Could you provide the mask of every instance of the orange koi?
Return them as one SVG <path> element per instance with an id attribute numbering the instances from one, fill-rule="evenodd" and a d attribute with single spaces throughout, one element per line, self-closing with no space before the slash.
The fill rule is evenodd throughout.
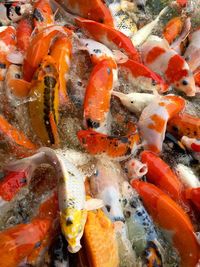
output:
<path id="1" fill-rule="evenodd" d="M 112 223 L 101 210 L 95 211 L 88 211 L 87 219 L 84 231 L 84 240 L 86 251 L 88 258 L 90 267 L 116 267 L 119 263 L 118 248 L 113 225 Z"/>
<path id="2" fill-rule="evenodd" d="M 200 118 L 192 116 L 192 115 L 185 113 L 181 113 L 183 114 L 178 114 L 168 121 L 167 130 L 175 136 L 180 138 L 183 136 L 187 136 L 191 138 L 195 138 L 199 139 L 200 137 Z"/>
<path id="3" fill-rule="evenodd" d="M 26 258 L 32 251 L 44 238 L 49 229 L 50 225 L 50 219 L 44 219 L 34 218 L 32 221 L 26 224 L 20 224 L 10 228 L 1 232 L 0 233 L 0 267 L 17 267 L 25 257 Z"/>
<path id="4" fill-rule="evenodd" d="M 107 119 L 110 108 L 111 93 L 113 89 L 114 84 L 116 80 L 117 72 L 117 68 L 116 63 L 110 59 L 106 59 L 101 61 L 94 67 L 89 79 L 88 85 L 86 89 L 85 97 L 84 102 L 84 123 L 88 129 L 95 129 L 96 131 L 105 132 L 106 130 Z"/>
<path id="5" fill-rule="evenodd" d="M 52 240 L 55 236 L 58 231 L 58 221 L 59 223 L 58 217 L 59 213 L 58 198 L 57 194 L 54 192 L 51 196 L 40 205 L 37 217 L 41 219 L 48 219 L 52 222 L 51 223 L 50 227 L 46 235 L 39 245 L 35 248 L 32 250 L 31 254 L 29 254 L 27 258 L 26 263 L 31 265 L 35 265 L 40 259 L 41 254 L 43 254 L 45 250 L 47 250 L 50 245 Z"/>
<path id="6" fill-rule="evenodd" d="M 113 19 L 109 10 L 104 3 L 100 0 L 93 0 L 92 5 L 90 0 L 66 0 L 64 1 L 63 1 L 66 8 L 73 13 L 82 17 L 90 20 L 99 22 L 112 27 L 114 26 L 113 21 Z"/>
<path id="7" fill-rule="evenodd" d="M 172 170 L 168 164 L 163 161 L 160 157 L 149 151 L 143 151 L 141 154 L 141 161 L 147 165 L 148 170 L 146 176 L 148 181 L 154 184 L 171 197 L 175 201 L 181 204 L 183 200 L 182 196 L 183 190 L 183 185 L 179 179 L 176 175 Z"/>
<path id="8" fill-rule="evenodd" d="M 169 44 L 172 44 L 173 42 L 181 32 L 183 27 L 183 21 L 181 17 L 175 17 L 171 19 L 165 26 L 163 32 L 163 37 L 167 40 Z"/>
<path id="9" fill-rule="evenodd" d="M 24 18 L 20 20 L 17 26 L 16 34 L 17 38 L 17 49 L 20 51 L 24 52 L 28 49 L 30 41 L 30 39 L 33 29 L 31 21 L 27 18 Z"/>
<path id="10" fill-rule="evenodd" d="M 7 139 L 11 142 L 11 146 L 12 144 L 16 149 L 16 146 L 19 150 L 19 147 L 23 148 L 27 150 L 33 150 L 33 151 L 37 149 L 37 146 L 30 141 L 22 132 L 7 122 L 4 117 L 0 115 L 0 133 Z M 17 151 L 16 152 L 17 154 Z"/>
<path id="11" fill-rule="evenodd" d="M 16 31 L 14 27 L 10 26 L 0 27 L 0 81 L 3 81 L 5 77 L 7 69 L 10 64 L 7 59 L 7 55 L 15 49 L 16 45 Z"/>
<path id="12" fill-rule="evenodd" d="M 168 83 L 178 90 L 184 92 L 188 96 L 195 96 L 196 90 L 194 78 L 192 73 L 186 61 L 172 49 L 171 49 L 169 45 L 165 40 L 160 38 L 156 36 L 151 36 L 142 46 L 142 57 L 145 65 L 155 72 L 159 74 L 164 77 L 167 82 Z"/>
<path id="13" fill-rule="evenodd" d="M 38 67 L 42 60 L 48 53 L 51 43 L 55 37 L 59 36 L 59 34 L 62 36 L 66 36 L 71 35 L 71 30 L 67 29 L 66 27 L 58 26 L 50 26 L 46 28 L 37 33 L 32 39 L 27 50 L 24 61 L 23 70 L 23 78 L 29 83 L 32 79 L 33 75 Z"/>
<path id="14" fill-rule="evenodd" d="M 96 132 L 92 130 L 79 130 L 77 134 L 79 140 L 82 146 L 91 154 L 99 154 L 104 153 L 109 156 L 114 158 L 127 156 L 131 154 L 136 148 L 139 142 L 139 136 L 137 132 L 135 132 L 129 135 L 121 137 L 114 136 L 110 136 Z"/>
<path id="15" fill-rule="evenodd" d="M 45 28 L 54 24 L 54 18 L 52 10 L 50 5 L 49 0 L 38 0 L 34 5 L 33 19 L 34 27 L 39 31 Z"/>
<path id="16" fill-rule="evenodd" d="M 131 184 L 141 197 L 144 204 L 147 210 L 158 225 L 158 226 L 167 231 L 170 231 L 172 235 L 172 242 L 174 246 L 178 251 L 180 255 L 181 261 L 181 267 L 189 267 L 187 266 L 195 267 L 199 261 L 200 257 L 200 247 L 198 243 L 197 239 L 194 233 L 194 229 L 192 224 L 189 218 L 185 213 L 181 207 L 177 205 L 174 201 L 163 192 L 155 186 L 149 183 L 143 182 L 136 180 L 132 180 Z"/>
<path id="17" fill-rule="evenodd" d="M 127 77 L 131 82 L 132 79 L 136 79 L 136 80 L 140 78 L 145 79 L 147 80 L 145 84 L 147 86 L 156 88 L 157 90 L 161 92 L 165 92 L 167 91 L 169 86 L 168 85 L 162 78 L 161 76 L 155 73 L 149 69 L 149 68 L 142 64 L 133 60 L 129 59 L 127 61 L 122 63 L 118 63 L 119 67 L 123 70 L 127 71 L 128 72 Z"/>
<path id="18" fill-rule="evenodd" d="M 28 107 L 30 118 L 31 124 L 33 129 L 37 135 L 41 140 L 41 141 L 47 145 L 53 145 L 58 146 L 59 142 L 59 137 L 57 127 L 58 122 L 59 118 L 58 108 L 59 104 L 58 79 L 58 74 L 55 61 L 49 56 L 46 56 L 42 62 L 40 67 L 36 72 L 34 80 L 32 81 L 29 96 L 34 99 L 28 103 Z"/>
<path id="19" fill-rule="evenodd" d="M 75 20 L 76 24 L 95 40 L 102 43 L 112 50 L 113 49 L 117 49 L 125 53 L 129 58 L 140 62 L 140 56 L 138 52 L 128 37 L 119 31 L 107 25 L 103 24 L 93 21 L 81 18 L 76 18 Z"/>
<path id="20" fill-rule="evenodd" d="M 197 208 L 200 212 L 200 187 L 198 188 L 189 188 L 185 190 L 185 195 L 186 199 L 190 200 Z"/>
<path id="21" fill-rule="evenodd" d="M 70 102 L 69 97 L 67 93 L 67 78 L 69 70 L 72 52 L 72 44 L 70 39 L 66 37 L 62 37 L 62 38 L 57 39 L 51 48 L 50 53 L 51 57 L 55 60 L 56 65 L 59 76 L 59 99 L 60 104 L 68 104 L 68 106 Z"/>
<path id="22" fill-rule="evenodd" d="M 26 173 L 23 171 L 19 171 L 15 172 L 10 171 L 12 172 L 8 172 L 0 181 L 0 195 L 3 200 L 7 201 L 11 201 L 21 188 L 27 185 Z"/>
<path id="23" fill-rule="evenodd" d="M 185 100 L 181 97 L 173 95 L 168 95 L 157 98 L 153 101 L 146 107 L 144 109 L 139 119 L 139 123 L 138 124 L 141 135 L 145 142 L 145 148 L 156 153 L 160 153 L 162 150 L 162 146 L 165 135 L 168 120 L 184 109 L 185 105 Z"/>
<path id="24" fill-rule="evenodd" d="M 200 160 L 200 139 L 192 138 L 186 137 L 188 136 L 184 136 L 181 138 L 181 142 L 188 150 L 193 152 L 193 154 L 194 158 L 198 160 L 199 162 Z"/>

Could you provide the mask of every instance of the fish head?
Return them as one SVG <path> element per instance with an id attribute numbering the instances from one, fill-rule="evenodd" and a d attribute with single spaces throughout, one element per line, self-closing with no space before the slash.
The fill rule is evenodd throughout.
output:
<path id="1" fill-rule="evenodd" d="M 79 251 L 81 247 L 80 242 L 81 237 L 82 237 L 85 224 L 87 215 L 87 211 L 83 209 L 84 210 L 79 210 L 72 207 L 73 208 L 68 208 L 62 212 L 61 211 L 60 218 L 61 228 L 64 235 L 68 243 L 68 249 L 71 253 L 75 253 Z"/>
<path id="2" fill-rule="evenodd" d="M 187 76 L 185 76 L 181 79 L 180 80 L 177 87 L 180 91 L 184 92 L 187 96 L 195 96 L 196 90 L 195 81 L 193 76 L 192 73 L 189 72 Z"/>
<path id="3" fill-rule="evenodd" d="M 105 213 L 113 222 L 116 221 L 120 221 L 124 222 L 124 217 L 120 201 L 120 195 L 117 189 L 113 186 L 110 186 L 106 188 L 101 192 L 100 197 L 103 201 L 104 203 L 104 207 L 103 209 Z"/>

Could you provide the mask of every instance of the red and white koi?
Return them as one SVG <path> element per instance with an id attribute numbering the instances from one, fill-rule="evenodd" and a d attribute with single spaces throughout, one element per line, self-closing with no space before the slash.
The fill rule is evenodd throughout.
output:
<path id="1" fill-rule="evenodd" d="M 25 53 L 29 46 L 30 41 L 32 32 L 33 30 L 32 24 L 30 19 L 26 18 L 23 18 L 18 22 L 16 31 L 17 41 L 17 47 L 18 51 Z"/>
<path id="2" fill-rule="evenodd" d="M 186 137 L 188 136 L 183 136 L 181 140 L 181 141 L 187 148 L 188 149 L 194 152 L 198 152 L 196 153 L 200 152 L 200 140 L 198 139 L 192 138 Z"/>
<path id="3" fill-rule="evenodd" d="M 128 59 L 124 62 L 118 62 L 118 66 L 120 67 L 120 70 L 128 81 L 129 82 L 135 87 L 139 88 L 141 90 L 148 90 L 152 91 L 156 90 L 160 92 L 164 92 L 168 90 L 169 85 L 163 80 L 161 76 L 155 73 L 149 69 L 149 68 L 142 64 L 133 60 L 129 59 Z"/>
<path id="4" fill-rule="evenodd" d="M 122 104 L 130 111 L 137 114 L 138 115 L 140 115 L 145 107 L 149 105 L 151 102 L 155 100 L 156 96 L 152 94 L 142 93 L 136 93 L 124 94 L 120 92 L 114 91 L 111 94 L 119 98 Z"/>
<path id="5" fill-rule="evenodd" d="M 16 31 L 14 27 L 10 26 L 3 26 L 1 27 L 0 28 L 0 81 L 4 80 L 6 72 L 7 69 L 10 63 L 9 63 L 7 59 L 7 55 L 13 51 L 16 47 Z"/>
<path id="6" fill-rule="evenodd" d="M 192 73 L 186 61 L 172 49 L 171 49 L 169 45 L 165 40 L 160 38 L 156 36 L 151 36 L 142 46 L 141 51 L 143 60 L 145 65 L 155 72 L 159 74 L 164 77 L 167 82 L 168 83 L 178 90 L 184 92 L 188 96 L 195 96 L 196 90 L 194 78 Z"/>
<path id="7" fill-rule="evenodd" d="M 194 31 L 194 32 L 190 34 L 189 39 L 189 46 L 188 46 L 184 55 L 184 57 L 188 64 L 191 70 L 191 71 L 195 71 L 200 65 L 200 28 L 199 28 Z"/>
<path id="8" fill-rule="evenodd" d="M 121 195 L 120 194 L 119 184 L 121 179 L 120 168 L 120 167 L 119 163 L 112 163 L 110 160 L 109 162 L 105 159 L 99 159 L 97 162 L 96 167 L 96 171 L 94 175 L 89 179 L 91 191 L 92 193 L 95 197 L 103 200 L 104 205 L 103 209 L 106 215 L 113 221 L 124 221 L 124 218 L 120 200 Z"/>
<path id="9" fill-rule="evenodd" d="M 77 25 L 96 41 L 100 42 L 107 46 L 110 49 L 119 50 L 126 54 L 129 58 L 134 60 L 136 61 L 140 61 L 140 56 L 137 50 L 134 46 L 129 38 L 125 35 L 119 31 L 109 26 L 93 21 L 85 19 L 80 18 L 76 18 L 75 21 Z"/>
<path id="10" fill-rule="evenodd" d="M 66 8 L 68 10 L 74 14 L 78 15 L 82 17 L 90 20 L 99 22 L 109 26 L 113 27 L 113 19 L 108 8 L 106 6 L 101 0 L 94 0 L 91 6 L 91 1 L 89 0 L 66 0 L 62 1 L 58 1 L 62 3 Z"/>
<path id="11" fill-rule="evenodd" d="M 35 169 L 43 163 L 49 164 L 55 168 L 57 174 L 58 184 L 58 190 L 61 228 L 64 235 L 68 242 L 68 250 L 73 253 L 75 253 L 79 251 L 81 247 L 80 240 L 83 234 L 84 226 L 86 221 L 87 215 L 87 209 L 93 209 L 98 208 L 103 206 L 102 201 L 93 199 L 90 200 L 86 203 L 85 195 L 84 178 L 83 176 L 75 166 L 58 152 L 54 150 L 47 148 L 42 148 L 34 155 L 30 157 L 22 159 L 8 165 L 7 168 L 14 171 L 22 171 L 26 173 L 27 183 L 30 182 L 33 173 Z"/>
<path id="12" fill-rule="evenodd" d="M 4 2 L 6 3 L 0 3 L 0 24 L 3 25 L 8 25 L 12 22 L 16 22 L 20 20 L 23 16 L 27 14 L 31 14 L 32 10 L 32 5 L 28 3 L 23 3 L 16 1 L 6 1 L 8 2 L 7 4 L 5 0 Z"/>
<path id="13" fill-rule="evenodd" d="M 141 135 L 144 140 L 144 144 L 145 148 L 150 150 L 156 153 L 160 153 L 162 150 L 162 146 L 165 135 L 168 120 L 178 113 L 184 109 L 185 105 L 185 100 L 181 97 L 173 95 L 168 95 L 166 96 L 158 97 L 147 106 L 143 111 L 139 119 L 138 125 Z"/>
<path id="14" fill-rule="evenodd" d="M 142 163 L 142 162 L 134 158 L 132 158 L 126 162 L 124 166 L 125 168 L 125 172 L 126 172 L 128 177 L 130 180 L 134 179 L 138 179 L 143 177 L 148 172 L 148 168 L 146 163 Z"/>
<path id="15" fill-rule="evenodd" d="M 184 185 L 188 188 L 196 188 L 200 187 L 200 182 L 198 178 L 194 172 L 193 173 L 192 169 L 180 163 L 175 167 L 175 170 L 179 178 Z"/>

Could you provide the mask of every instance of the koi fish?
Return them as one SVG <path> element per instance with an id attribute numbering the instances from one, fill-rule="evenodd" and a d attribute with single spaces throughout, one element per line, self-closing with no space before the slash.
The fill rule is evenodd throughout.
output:
<path id="1" fill-rule="evenodd" d="M 113 18 L 114 27 L 121 32 L 127 36 L 130 37 L 136 32 L 137 32 L 137 27 L 136 23 L 133 18 L 133 17 L 130 16 L 127 11 L 125 11 L 122 7 L 123 2 L 122 1 L 118 2 L 115 1 L 111 3 L 108 6 Z"/>
<path id="2" fill-rule="evenodd" d="M 191 138 L 200 138 L 200 120 L 199 118 L 186 113 L 181 113 L 174 116 L 174 117 L 170 119 L 167 126 L 167 130 L 175 136 L 180 138 L 183 136 L 187 136 Z"/>
<path id="3" fill-rule="evenodd" d="M 118 65 L 125 76 L 125 77 L 133 86 L 143 90 L 155 90 L 155 89 L 160 92 L 165 92 L 167 91 L 169 86 L 162 78 L 162 77 L 152 71 L 144 65 L 140 63 L 130 59 L 129 58 L 126 62 L 118 63 Z"/>
<path id="4" fill-rule="evenodd" d="M 184 57 L 188 64 L 191 70 L 191 71 L 195 71 L 200 65 L 199 60 L 200 62 L 200 44 L 199 46 L 200 38 L 200 28 L 194 31 L 194 32 L 190 34 L 189 39 L 189 46 L 188 46 L 184 55 Z"/>
<path id="5" fill-rule="evenodd" d="M 76 1 L 72 0 L 65 0 L 59 2 L 63 2 L 63 6 L 65 6 L 65 8 L 74 14 L 78 15 L 82 17 L 90 20 L 99 22 L 109 26 L 113 27 L 113 19 L 108 8 L 106 6 L 101 0 L 94 0 L 92 4 L 92 6 L 90 0 L 85 0 L 87 1 L 81 0 Z"/>
<path id="6" fill-rule="evenodd" d="M 126 54 L 129 58 L 139 62 L 141 61 L 140 56 L 137 50 L 134 46 L 129 38 L 125 35 L 119 31 L 107 25 L 103 24 L 93 21 L 85 19 L 80 18 L 76 18 L 75 21 L 77 25 L 91 37 L 96 41 L 100 42 L 107 46 L 110 49 L 117 49 L 121 51 Z"/>
<path id="7" fill-rule="evenodd" d="M 50 227 L 50 220 L 48 219 L 33 218 L 29 223 L 25 224 L 20 224 L 12 227 L 6 230 L 0 232 L 0 248 L 1 246 L 0 255 L 0 266 L 9 267 L 17 267 L 25 257 L 26 258 L 33 250 L 44 238 L 48 231 Z"/>
<path id="8" fill-rule="evenodd" d="M 97 161 L 95 174 L 91 177 L 89 181 L 90 183 L 91 193 L 97 198 L 102 199 L 105 206 L 103 208 L 104 213 L 113 221 L 124 221 L 124 218 L 121 205 L 120 202 L 120 194 L 119 183 L 121 179 L 120 176 L 120 172 L 119 174 L 120 167 L 117 163 L 113 164 L 109 160 L 109 164 L 104 160 L 102 159 Z"/>
<path id="9" fill-rule="evenodd" d="M 152 94 L 140 93 L 135 93 L 125 94 L 115 91 L 113 91 L 112 94 L 113 95 L 119 98 L 122 104 L 130 111 L 137 114 L 138 115 L 140 115 L 144 108 L 150 104 L 151 102 L 155 100 L 156 96 Z"/>
<path id="10" fill-rule="evenodd" d="M 162 16 L 163 15 L 168 11 L 168 7 L 165 7 L 153 21 L 149 23 L 144 26 L 139 30 L 135 33 L 131 39 L 132 42 L 135 47 L 136 47 L 142 44 L 148 37 L 152 32 L 155 27 L 157 26 L 159 21 Z"/>
<path id="11" fill-rule="evenodd" d="M 32 12 L 32 5 L 28 3 L 19 3 L 16 1 L 5 1 L 5 3 L 0 3 L 0 25 L 8 25 L 12 22 L 16 22 L 20 20 L 24 15 L 29 14 Z M 7 2 L 9 3 L 6 3 Z"/>
<path id="12" fill-rule="evenodd" d="M 159 153 L 162 151 L 162 146 L 166 130 L 168 120 L 184 109 L 185 105 L 185 100 L 179 96 L 171 95 L 166 96 L 158 97 L 147 106 L 143 111 L 139 119 L 138 125 L 141 135 L 145 142 L 145 149 L 151 150 L 152 152 Z"/>
<path id="13" fill-rule="evenodd" d="M 3 26 L 1 27 L 0 28 L 0 81 L 3 81 L 5 77 L 7 69 L 10 63 L 9 63 L 7 59 L 7 55 L 15 49 L 16 45 L 16 31 L 14 27 L 10 26 Z"/>
<path id="14" fill-rule="evenodd" d="M 110 59 L 106 59 L 101 61 L 94 67 L 89 79 L 88 86 L 87 85 L 84 101 L 84 115 L 83 113 L 84 120 L 84 124 L 87 128 L 92 129 L 96 129 L 94 130 L 103 133 L 107 132 L 108 114 L 109 114 L 111 93 L 117 78 L 117 68 L 116 63 Z"/>
<path id="15" fill-rule="evenodd" d="M 108 59 L 112 59 L 114 62 L 115 60 L 114 56 L 111 50 L 106 46 L 101 43 L 98 42 L 91 39 L 86 39 L 80 38 L 81 45 L 82 44 L 83 44 L 87 50 L 90 56 L 91 60 L 93 64 L 96 64 L 103 60 Z M 117 77 L 114 78 L 116 79 L 115 81 L 116 83 Z"/>
<path id="16" fill-rule="evenodd" d="M 36 70 L 43 59 L 48 53 L 50 48 L 51 44 L 55 37 L 60 36 L 67 36 L 67 37 L 71 35 L 71 30 L 67 29 L 66 27 L 54 25 L 55 26 L 50 26 L 45 28 L 40 31 L 32 38 L 28 48 L 25 55 L 23 67 L 23 79 L 28 82 L 31 82 L 33 76 Z"/>
<path id="17" fill-rule="evenodd" d="M 146 176 L 147 170 L 148 172 L 147 165 L 144 163 L 143 163 L 140 161 L 134 158 L 132 158 L 126 162 L 124 168 L 125 166 L 125 172 L 126 172 L 128 177 L 130 180 L 133 179 L 137 179 L 142 178 L 145 174 Z"/>
<path id="18" fill-rule="evenodd" d="M 58 122 L 59 118 L 58 110 L 59 102 L 58 78 L 58 74 L 55 61 L 51 57 L 47 56 L 43 61 L 40 68 L 36 71 L 35 77 L 31 85 L 29 96 L 34 99 L 28 102 L 28 107 L 31 124 L 34 131 L 44 144 L 49 145 L 53 145 L 58 146 L 59 142 L 59 137 L 57 127 Z"/>
<path id="19" fill-rule="evenodd" d="M 186 198 L 187 199 L 191 200 L 194 205 L 196 206 L 199 211 L 200 211 L 200 187 L 196 188 L 190 188 L 185 190 L 185 194 Z"/>
<path id="20" fill-rule="evenodd" d="M 166 39 L 169 44 L 172 44 L 177 37 L 181 32 L 183 27 L 183 21 L 181 17 L 175 17 L 171 19 L 165 26 L 163 30 L 163 34 L 162 32 L 164 38 Z"/>
<path id="21" fill-rule="evenodd" d="M 149 151 L 143 151 L 140 156 L 141 156 L 141 161 L 147 165 L 148 170 L 146 175 L 147 181 L 154 184 L 160 189 L 168 195 L 175 201 L 184 207 L 188 205 L 183 197 L 183 193 L 184 187 L 181 180 L 179 178 L 176 174 L 165 161 L 164 161 L 159 157 L 153 153 Z"/>
<path id="22" fill-rule="evenodd" d="M 8 165 L 7 168 L 13 171 L 25 171 L 28 181 L 30 181 L 32 176 L 35 169 L 43 163 L 51 165 L 55 170 L 57 174 L 58 184 L 58 195 L 60 215 L 60 221 L 61 227 L 63 234 L 68 242 L 68 249 L 71 253 L 75 253 L 79 251 L 81 247 L 80 242 L 83 232 L 87 216 L 87 210 L 99 208 L 103 206 L 102 201 L 93 199 L 86 201 L 85 196 L 84 177 L 73 164 L 64 157 L 60 153 L 48 148 L 42 148 L 34 155 L 30 157 L 22 159 Z"/>
<path id="23" fill-rule="evenodd" d="M 196 188 L 200 187 L 200 182 L 198 178 L 194 172 L 193 173 L 192 169 L 184 165 L 179 163 L 175 168 L 175 170 L 179 178 L 182 182 L 187 188 Z"/>
<path id="24" fill-rule="evenodd" d="M 147 266 L 152 266 L 147 262 L 150 260 L 150 256 L 148 252 L 150 249 L 149 247 L 152 243 L 152 261 L 158 265 L 155 266 L 163 266 L 163 261 L 161 251 L 161 246 L 158 240 L 158 235 L 155 228 L 152 220 L 149 215 L 146 211 L 138 197 L 137 193 L 133 190 L 131 186 L 128 182 L 124 181 L 122 184 L 122 200 L 126 223 L 127 224 L 129 240 L 130 240 L 132 247 L 136 252 L 137 256 L 143 258 Z"/>
<path id="25" fill-rule="evenodd" d="M 119 265 L 119 261 L 117 241 L 116 240 L 114 228 L 112 223 L 107 217 L 101 210 L 95 211 L 89 211 L 84 231 L 84 237 L 86 252 L 88 259 L 90 267 L 97 267 L 104 266 L 115 267 Z"/>
<path id="26" fill-rule="evenodd" d="M 186 61 L 179 55 L 175 51 L 171 49 L 169 45 L 165 40 L 160 38 L 156 36 L 151 36 L 142 46 L 141 51 L 143 60 L 145 65 L 155 72 L 159 74 L 164 77 L 167 82 L 168 83 L 178 90 L 184 92 L 188 96 L 195 96 L 196 90 L 194 78 L 188 65 Z"/>
<path id="27" fill-rule="evenodd" d="M 34 27 L 39 31 L 44 28 L 50 26 L 54 24 L 54 18 L 52 10 L 50 5 L 49 0 L 39 0 L 34 4 L 33 19 Z"/>
<path id="28" fill-rule="evenodd" d="M 17 43 L 17 48 L 18 50 L 23 52 L 23 53 L 28 49 L 32 32 L 33 30 L 32 24 L 30 20 L 31 19 L 26 18 L 22 18 L 18 23 L 16 31 Z"/>
<path id="29" fill-rule="evenodd" d="M 19 130 L 10 124 L 9 123 L 3 116 L 0 116 L 0 132 L 8 141 L 11 145 L 11 149 L 13 146 L 13 149 L 12 149 L 15 154 L 19 154 L 21 153 L 24 148 L 25 150 L 26 151 L 35 151 L 37 148 L 37 146 L 30 141 L 24 134 L 24 133 Z"/>
<path id="30" fill-rule="evenodd" d="M 103 134 L 90 130 L 80 130 L 77 134 L 79 140 L 82 146 L 91 154 L 95 155 L 104 153 L 110 157 L 115 158 L 123 158 L 128 156 L 132 154 L 136 149 L 139 142 L 139 136 L 137 132 L 133 132 L 133 133 L 126 136 L 119 137 L 117 136 L 110 136 Z"/>
<path id="31" fill-rule="evenodd" d="M 192 138 L 186 137 L 188 136 L 183 136 L 181 139 L 181 143 L 185 146 L 186 146 L 187 149 L 193 152 L 195 159 L 199 160 L 200 162 L 200 140 L 198 139 Z"/>
<path id="32" fill-rule="evenodd" d="M 63 37 L 56 40 L 50 50 L 50 54 L 51 56 L 55 61 L 59 77 L 58 76 L 59 82 L 59 103 L 62 105 L 69 105 L 70 103 L 69 97 L 67 91 L 67 83 L 68 75 L 72 53 L 72 44 L 70 39 L 71 38 Z"/>
<path id="33" fill-rule="evenodd" d="M 163 192 L 155 186 L 149 183 L 143 182 L 134 179 L 131 183 L 133 187 L 138 193 L 142 199 L 144 205 L 156 224 L 165 231 L 171 231 L 171 239 L 172 243 L 179 253 L 181 259 L 180 266 L 183 267 L 191 266 L 195 267 L 199 260 L 199 254 L 200 248 L 196 237 L 194 233 L 194 229 L 192 224 L 189 218 L 180 206 L 179 206 L 169 197 Z"/>

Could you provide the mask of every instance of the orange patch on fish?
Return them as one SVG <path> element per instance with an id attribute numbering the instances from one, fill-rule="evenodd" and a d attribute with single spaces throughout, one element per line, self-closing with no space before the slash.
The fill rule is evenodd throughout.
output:
<path id="1" fill-rule="evenodd" d="M 150 64 L 154 62 L 158 57 L 166 52 L 165 49 L 164 49 L 160 47 L 155 47 L 151 49 L 147 55 L 146 62 L 148 64 Z"/>
<path id="2" fill-rule="evenodd" d="M 168 65 L 168 67 L 166 71 L 165 70 L 165 75 L 168 81 L 168 82 L 173 83 L 179 81 L 184 77 L 188 75 L 188 70 L 184 69 L 183 70 L 184 64 L 184 60 L 181 56 L 177 55 L 175 55 L 169 60 Z"/>
<path id="3" fill-rule="evenodd" d="M 148 125 L 148 128 L 156 131 L 160 133 L 164 132 L 163 131 L 164 125 L 165 127 L 165 120 L 160 116 L 156 114 L 155 114 L 150 117 L 151 119 L 154 123 Z"/>

